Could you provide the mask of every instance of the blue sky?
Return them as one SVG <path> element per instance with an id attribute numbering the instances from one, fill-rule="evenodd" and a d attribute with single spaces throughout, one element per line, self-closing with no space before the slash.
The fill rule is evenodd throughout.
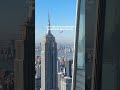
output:
<path id="1" fill-rule="evenodd" d="M 50 17 L 51 26 L 75 26 L 75 22 L 76 10 L 76 0 L 35 0 L 35 35 L 36 43 L 39 43 L 45 35 L 47 31 L 46 27 L 48 23 L 48 11 L 50 15 Z M 74 38 L 74 34 L 75 30 L 68 30 L 70 31 L 66 30 L 68 31 L 63 31 L 63 33 L 60 33 L 60 31 L 51 31 L 52 33 L 55 37 L 57 42 L 73 42 Z"/>

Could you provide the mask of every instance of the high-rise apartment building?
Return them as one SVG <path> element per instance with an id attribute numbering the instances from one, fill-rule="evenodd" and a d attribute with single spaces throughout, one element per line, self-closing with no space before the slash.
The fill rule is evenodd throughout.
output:
<path id="1" fill-rule="evenodd" d="M 57 83 L 57 44 L 55 40 L 55 37 L 51 34 L 50 27 L 50 20 L 48 15 L 48 28 L 47 33 L 44 39 L 41 43 L 41 90 L 56 90 L 58 89 L 57 86 L 58 88 Z"/>

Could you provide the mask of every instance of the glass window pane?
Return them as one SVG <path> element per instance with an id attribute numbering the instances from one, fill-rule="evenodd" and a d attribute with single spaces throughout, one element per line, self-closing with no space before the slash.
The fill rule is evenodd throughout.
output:
<path id="1" fill-rule="evenodd" d="M 81 14 L 76 17 L 80 19 L 79 20 L 77 23 L 79 23 L 79 28 L 77 28 L 76 33 L 78 33 L 78 36 L 75 37 L 78 38 L 78 42 L 77 40 L 78 45 L 77 46 L 79 47 L 76 47 L 77 50 L 76 54 L 77 52 L 77 61 L 76 59 L 77 63 L 77 66 L 76 71 L 77 69 L 75 76 L 76 74 L 76 81 L 75 79 L 76 85 L 75 86 L 75 90 L 85 90 L 85 0 L 81 0 L 77 2 L 81 4 L 77 4 L 80 5 L 80 9 L 77 10 L 81 10 L 77 12 Z"/>

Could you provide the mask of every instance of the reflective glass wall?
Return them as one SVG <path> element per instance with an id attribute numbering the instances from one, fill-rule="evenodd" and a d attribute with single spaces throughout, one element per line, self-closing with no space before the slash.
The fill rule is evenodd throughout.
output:
<path id="1" fill-rule="evenodd" d="M 74 61 L 74 68 L 73 77 L 72 90 L 85 90 L 85 0 L 77 0 L 77 14 L 76 18 L 77 16 L 76 21 L 76 29 L 75 42 L 75 46 L 74 44 L 75 48 Z"/>

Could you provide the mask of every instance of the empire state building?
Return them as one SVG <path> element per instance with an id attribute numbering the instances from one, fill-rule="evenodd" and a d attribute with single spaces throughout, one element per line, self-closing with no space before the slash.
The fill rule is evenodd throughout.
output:
<path id="1" fill-rule="evenodd" d="M 41 43 L 41 50 L 42 48 L 41 53 L 41 90 L 57 90 L 57 44 L 55 40 L 55 37 L 51 34 L 50 27 L 50 20 L 48 15 L 48 28 L 47 33 L 45 37 Z"/>

